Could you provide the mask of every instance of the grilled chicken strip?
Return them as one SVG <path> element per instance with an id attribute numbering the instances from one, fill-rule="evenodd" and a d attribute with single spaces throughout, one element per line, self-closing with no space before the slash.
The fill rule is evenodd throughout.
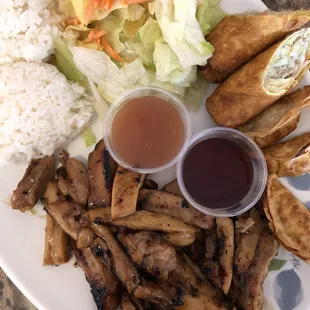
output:
<path id="1" fill-rule="evenodd" d="M 136 211 L 137 201 L 140 187 L 141 187 L 144 181 L 145 175 L 140 174 L 126 169 L 120 166 L 118 166 L 113 185 L 112 194 L 111 208 L 111 212 L 112 220 L 132 214 Z"/>
<path id="2" fill-rule="evenodd" d="M 181 257 L 178 261 L 178 266 L 175 272 L 169 278 L 169 283 L 175 286 L 180 288 L 180 284 L 183 284 L 184 294 L 182 298 L 183 304 L 178 307 L 174 309 L 182 309 L 187 310 L 196 309 L 207 310 L 228 309 L 227 305 L 225 302 L 225 297 L 221 291 L 215 288 L 206 280 L 202 281 L 202 280 L 191 266 L 194 266 L 194 263 L 188 264 L 189 257 L 186 262 Z"/>
<path id="3" fill-rule="evenodd" d="M 106 265 L 109 270 L 113 270 L 113 260 L 111 252 L 108 247 L 107 243 L 101 238 L 97 237 L 92 244 L 90 248 L 91 248 L 91 250 L 96 257 Z"/>
<path id="4" fill-rule="evenodd" d="M 64 231 L 55 221 L 51 216 L 47 214 L 46 220 L 45 237 L 45 248 L 43 262 L 44 266 L 48 265 L 52 265 L 57 266 L 66 263 L 70 260 L 71 256 L 71 252 L 70 239 L 68 235 Z"/>
<path id="5" fill-rule="evenodd" d="M 240 233 L 237 239 L 237 243 L 235 249 L 234 261 L 234 265 L 236 270 L 236 274 L 241 274 L 247 270 L 254 256 L 256 248 L 260 238 L 261 233 L 264 229 L 264 222 L 262 221 L 260 213 L 256 209 L 252 209 L 250 214 L 250 218 L 254 221 L 254 224 L 249 227 L 244 233 Z M 237 232 L 237 226 L 236 229 Z"/>
<path id="6" fill-rule="evenodd" d="M 170 193 L 183 198 L 184 200 L 184 195 L 182 193 L 178 183 L 177 179 L 176 179 L 163 186 L 162 190 L 166 192 Z"/>
<path id="7" fill-rule="evenodd" d="M 197 226 L 201 228 L 206 229 L 214 226 L 214 218 L 210 216 L 204 214 L 195 209 L 191 206 L 182 197 L 176 196 L 167 192 L 153 190 L 141 189 L 139 193 L 139 198 L 138 198 L 141 203 L 143 209 L 147 210 L 152 212 L 165 214 L 181 220 L 187 224 Z"/>
<path id="8" fill-rule="evenodd" d="M 89 154 L 88 161 L 88 172 L 90 187 L 90 195 L 88 200 L 88 204 L 89 208 L 106 207 L 111 205 L 111 199 L 113 180 L 115 175 L 116 169 L 116 164 L 115 162 L 108 152 L 102 139 L 96 145 L 94 151 Z"/>
<path id="9" fill-rule="evenodd" d="M 92 222 L 91 226 L 96 234 L 98 236 L 102 238 L 106 243 L 110 251 L 113 263 L 113 267 L 114 271 L 120 280 L 126 287 L 130 294 L 134 288 L 138 286 L 140 281 L 139 276 L 137 270 L 132 263 L 121 247 L 118 241 L 114 236 L 110 229 L 107 227 L 93 223 Z"/>
<path id="10" fill-rule="evenodd" d="M 233 221 L 229 218 L 216 218 L 217 230 L 217 241 L 218 245 L 221 244 L 221 247 L 219 251 L 219 261 L 221 269 L 221 273 L 222 289 L 225 294 L 227 294 L 231 285 L 233 270 L 234 245 L 234 226 Z"/>
<path id="11" fill-rule="evenodd" d="M 158 284 L 152 283 L 148 283 L 143 285 L 138 286 L 134 291 L 134 296 L 138 299 L 144 300 L 155 304 L 157 309 L 173 309 L 173 306 L 177 304 L 177 291 L 175 288 L 168 286 L 163 283 Z"/>
<path id="12" fill-rule="evenodd" d="M 93 254 L 89 248 L 81 250 L 74 246 L 74 253 L 76 257 L 78 264 L 83 270 L 91 289 L 91 293 L 96 304 L 98 310 L 117 310 L 119 305 L 119 292 L 120 288 L 119 283 L 117 279 L 113 273 L 108 270 L 106 266 L 99 261 Z"/>
<path id="13" fill-rule="evenodd" d="M 150 179 L 145 179 L 143 184 L 143 188 L 153 190 L 158 190 L 158 184 L 154 181 Z"/>
<path id="14" fill-rule="evenodd" d="M 13 192 L 11 202 L 12 208 L 24 212 L 27 210 L 32 209 L 43 194 L 46 188 L 49 181 L 54 177 L 55 169 L 55 156 L 47 156 L 40 159 L 32 159 L 26 170 L 26 171 L 22 179 L 19 183 L 17 187 Z"/>
<path id="15" fill-rule="evenodd" d="M 261 310 L 263 303 L 263 283 L 267 274 L 269 265 L 271 261 L 277 253 L 278 247 L 278 243 L 273 235 L 266 231 L 261 234 L 256 250 L 254 257 L 247 271 L 240 276 L 240 283 L 234 282 L 234 285 L 238 285 L 237 292 L 238 290 L 237 298 L 237 302 L 240 307 L 245 310 Z"/>
<path id="16" fill-rule="evenodd" d="M 70 238 L 64 231 L 48 213 L 46 218 L 45 241 L 45 248 L 43 261 L 43 265 L 58 265 L 66 263 L 70 260 L 71 255 L 71 251 Z M 46 206 L 50 203 L 52 203 L 65 200 L 65 198 L 60 191 L 55 180 L 48 183 L 45 193 L 41 199 Z"/>
<path id="17" fill-rule="evenodd" d="M 46 211 L 72 239 L 77 240 L 78 232 L 80 225 L 79 221 L 83 208 L 79 205 L 74 204 L 67 201 L 56 202 L 48 205 L 45 208 Z"/>
<path id="18" fill-rule="evenodd" d="M 61 168 L 57 169 L 58 185 L 62 192 L 65 196 L 69 196 L 74 203 L 80 205 L 84 207 L 87 205 L 87 201 L 90 194 L 88 175 L 87 171 L 83 163 L 78 160 L 74 158 L 70 158 L 65 161 L 65 169 Z"/>
<path id="19" fill-rule="evenodd" d="M 155 233 L 143 231 L 142 232 L 123 234 L 125 233 L 118 233 L 118 238 L 126 250 L 132 261 L 140 267 L 146 270 L 150 275 L 157 276 L 162 280 L 166 281 L 170 272 L 176 269 L 177 260 L 176 257 L 176 253 L 174 247 L 168 243 L 162 240 L 161 236 Z"/>
<path id="20" fill-rule="evenodd" d="M 136 308 L 130 299 L 129 294 L 124 292 L 122 295 L 121 302 L 121 309 L 124 310 L 136 310 Z"/>

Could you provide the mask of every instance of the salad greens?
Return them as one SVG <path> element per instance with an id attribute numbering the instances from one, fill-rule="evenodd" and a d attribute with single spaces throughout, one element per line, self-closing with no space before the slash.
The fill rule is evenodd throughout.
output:
<path id="1" fill-rule="evenodd" d="M 74 43 L 60 40 L 56 41 L 56 56 L 58 69 L 69 79 L 81 83 L 96 100 L 94 107 L 100 117 L 104 117 L 109 104 L 113 103 L 117 98 L 125 92 L 136 87 L 151 86 L 163 88 L 190 102 L 191 95 L 196 100 L 206 87 L 206 81 L 197 78 L 197 66 L 206 64 L 213 52 L 213 48 L 204 36 L 223 18 L 224 13 L 219 6 L 220 0 L 156 0 L 152 1 L 146 0 L 60 0 L 59 4 L 66 17 L 66 30 L 74 31 L 75 37 Z"/>

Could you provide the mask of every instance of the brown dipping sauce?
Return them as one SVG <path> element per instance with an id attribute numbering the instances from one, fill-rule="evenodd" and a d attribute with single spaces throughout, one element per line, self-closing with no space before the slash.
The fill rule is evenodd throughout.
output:
<path id="1" fill-rule="evenodd" d="M 183 120 L 178 110 L 169 102 L 161 98 L 154 96 L 143 96 L 145 97 L 135 98 L 130 100 L 124 104 L 117 113 L 112 124 L 111 137 L 112 145 L 117 154 L 127 163 L 136 168 L 143 168 L 147 169 L 160 167 L 168 163 L 176 156 L 183 146 L 185 138 L 185 130 Z"/>
<path id="2" fill-rule="evenodd" d="M 197 203 L 209 208 L 226 208 L 237 204 L 247 195 L 251 187 L 253 180 L 253 167 L 249 155 L 244 151 L 242 147 L 230 140 L 223 138 L 213 138 L 202 141 L 197 144 L 189 151 L 184 160 L 183 171 L 183 180 L 188 192 Z"/>

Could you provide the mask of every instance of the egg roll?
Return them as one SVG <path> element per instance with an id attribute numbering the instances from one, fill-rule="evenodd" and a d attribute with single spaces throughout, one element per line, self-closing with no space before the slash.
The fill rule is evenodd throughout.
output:
<path id="1" fill-rule="evenodd" d="M 285 142 L 265 149 L 263 151 L 267 163 L 268 173 L 271 174 L 276 174 L 280 177 L 294 177 L 302 175 L 306 173 L 310 172 L 310 132 L 309 132 Z"/>
<path id="2" fill-rule="evenodd" d="M 252 139 L 262 148 L 275 144 L 293 131 L 297 126 L 302 109 L 310 105 L 310 86 L 306 86 L 306 87 L 284 97 L 280 99 L 270 107 L 243 125 L 237 128 L 241 131 L 247 134 Z"/>
<path id="3" fill-rule="evenodd" d="M 310 241 L 309 237 L 310 233 L 310 212 L 288 189 L 281 184 L 277 176 L 274 174 L 269 176 L 267 184 L 267 191 L 264 203 L 264 210 L 269 222 L 269 226 L 284 248 L 291 252 L 305 261 L 305 262 L 310 263 Z"/>
<path id="4" fill-rule="evenodd" d="M 264 15 L 259 14 L 253 15 L 230 15 L 225 17 L 208 35 L 206 39 L 212 44 L 215 50 L 211 59 L 209 59 L 208 64 L 200 69 L 200 72 L 204 78 L 213 83 L 221 83 L 228 78 L 231 74 L 239 69 L 250 60 L 260 53 L 268 48 L 289 34 L 299 29 L 307 23 L 310 19 L 310 11 L 296 11 L 294 12 L 277 13 L 271 12 Z"/>
<path id="5" fill-rule="evenodd" d="M 206 106 L 210 115 L 217 125 L 235 128 L 242 125 L 269 107 L 295 87 L 305 74 L 309 67 L 309 62 L 310 28 L 306 28 L 298 31 L 290 35 L 267 50 L 257 56 L 233 75 L 216 89 L 214 93 L 206 100 Z"/>

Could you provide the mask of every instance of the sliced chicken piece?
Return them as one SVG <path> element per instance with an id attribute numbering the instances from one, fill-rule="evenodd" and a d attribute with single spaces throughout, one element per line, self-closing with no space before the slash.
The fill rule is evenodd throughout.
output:
<path id="1" fill-rule="evenodd" d="M 194 243 L 187 247 L 185 251 L 183 252 L 186 252 L 194 263 L 200 266 L 203 264 L 205 256 L 205 232 L 206 231 L 202 230 L 196 233 L 195 243 Z"/>
<path id="2" fill-rule="evenodd" d="M 93 243 L 96 238 L 96 236 L 92 229 L 89 227 L 81 227 L 78 231 L 76 246 L 80 249 L 84 249 L 90 247 Z"/>
<path id="3" fill-rule="evenodd" d="M 65 197 L 59 188 L 57 184 L 57 181 L 53 180 L 49 182 L 43 195 L 41 198 L 41 202 L 46 206 L 49 204 L 59 201 L 63 201 L 67 199 Z"/>
<path id="4" fill-rule="evenodd" d="M 234 226 L 233 221 L 229 218 L 216 218 L 217 230 L 217 243 L 220 248 L 218 253 L 219 255 L 219 261 L 221 269 L 221 273 L 222 289 L 225 294 L 227 294 L 231 285 L 232 278 L 233 272 L 234 245 Z"/>
<path id="5" fill-rule="evenodd" d="M 27 210 L 32 209 L 44 193 L 49 181 L 54 177 L 55 171 L 55 156 L 47 156 L 40 159 L 32 159 L 26 170 L 26 171 L 22 179 L 19 183 L 17 187 L 13 192 L 11 203 L 12 208 L 24 212 Z"/>
<path id="6" fill-rule="evenodd" d="M 180 232 L 182 233 L 173 233 L 163 234 L 162 236 L 164 240 L 177 247 L 185 247 L 190 245 L 194 243 L 195 239 L 195 233 L 190 233 L 186 232 L 184 233 Z"/>
<path id="7" fill-rule="evenodd" d="M 89 208 L 106 207 L 111 205 L 112 186 L 116 170 L 116 163 L 110 155 L 106 148 L 103 140 L 100 140 L 96 145 L 94 151 L 89 154 L 88 161 L 88 172 L 90 187 L 90 195 L 88 200 L 88 204 Z"/>
<path id="8" fill-rule="evenodd" d="M 84 207 L 87 205 L 87 201 L 90 194 L 88 175 L 87 170 L 82 162 L 74 158 L 70 158 L 65 162 L 66 176 L 66 181 L 68 193 L 73 202 Z"/>
<path id="9" fill-rule="evenodd" d="M 154 181 L 150 179 L 145 179 L 143 184 L 143 188 L 153 190 L 158 190 L 158 184 Z"/>
<path id="10" fill-rule="evenodd" d="M 136 308 L 132 302 L 130 298 L 128 293 L 126 292 L 125 291 L 122 295 L 121 302 L 121 309 L 124 310 L 136 310 Z"/>
<path id="11" fill-rule="evenodd" d="M 43 261 L 43 265 L 55 265 L 57 266 L 66 263 L 70 260 L 71 254 L 71 244 L 69 236 L 63 230 L 48 213 L 46 218 L 45 241 L 45 248 Z M 64 201 L 65 199 L 58 187 L 56 181 L 50 181 L 47 186 L 46 190 L 41 199 L 45 206 L 51 203 L 54 203 L 58 201 Z"/>
<path id="12" fill-rule="evenodd" d="M 125 233 L 118 233 L 118 238 L 123 246 L 126 250 L 131 260 L 141 268 L 147 271 L 151 275 L 156 276 L 160 279 L 164 281 L 168 279 L 168 276 L 171 271 L 176 269 L 177 260 L 176 259 L 176 253 L 174 247 L 168 243 L 162 240 L 161 236 L 155 233 L 143 231 L 142 232 L 123 234 Z"/>
<path id="13" fill-rule="evenodd" d="M 68 262 L 71 257 L 71 253 L 70 238 L 54 220 L 52 217 L 47 214 L 46 220 L 45 239 L 45 248 L 43 261 L 43 265 L 53 265 L 57 266 Z"/>
<path id="14" fill-rule="evenodd" d="M 195 234 L 197 230 L 196 228 L 187 225 L 182 221 L 164 214 L 160 214 L 142 210 L 143 211 L 138 211 L 126 217 L 120 218 L 113 221 L 113 225 L 122 226 L 130 229 L 137 230 L 159 231 L 167 233 L 191 233 Z"/>
<path id="15" fill-rule="evenodd" d="M 97 237 L 91 246 L 91 250 L 95 256 L 99 259 L 106 265 L 109 270 L 113 270 L 113 258 L 111 252 L 108 247 L 107 243 L 101 238 Z"/>
<path id="16" fill-rule="evenodd" d="M 170 193 L 183 198 L 184 200 L 184 195 L 183 195 L 178 183 L 177 179 L 176 179 L 163 186 L 162 190 L 166 192 Z"/>
<path id="17" fill-rule="evenodd" d="M 81 221 L 81 223 L 85 222 L 85 225 L 89 225 L 89 223 L 102 224 L 112 224 L 111 215 L 111 208 L 107 207 L 100 207 L 102 208 L 90 209 L 83 213 Z"/>
<path id="18" fill-rule="evenodd" d="M 157 213 L 164 214 L 168 215 L 183 221 L 187 224 L 196 226 L 205 229 L 209 228 L 214 226 L 214 218 L 210 216 L 204 214 L 195 209 L 187 203 L 187 201 L 180 197 L 166 192 L 153 190 L 141 189 L 139 195 L 139 200 L 143 209 L 149 211 Z"/>
<path id="19" fill-rule="evenodd" d="M 189 258 L 186 259 L 188 260 L 180 259 L 178 263 L 178 267 L 174 274 L 169 279 L 169 283 L 176 285 L 180 288 L 180 283 L 182 283 L 184 290 L 184 296 L 182 297 L 183 305 L 180 303 L 180 307 L 176 307 L 176 309 L 204 309 L 208 310 L 223 309 L 228 309 L 226 303 L 226 299 L 222 292 L 214 287 L 206 280 L 202 281 L 201 276 L 197 274 L 193 268 L 193 263 L 188 263 Z M 198 307 L 191 307 L 196 305 Z"/>
<path id="20" fill-rule="evenodd" d="M 276 254 L 279 246 L 277 241 L 273 235 L 266 231 L 261 234 L 255 253 L 255 255 L 247 271 L 241 275 L 241 280 L 239 284 L 237 298 L 237 302 L 240 307 L 245 310 L 261 310 L 262 308 L 264 295 L 263 294 L 263 283 L 267 274 L 269 265 L 272 260 Z"/>
<path id="21" fill-rule="evenodd" d="M 79 220 L 81 214 L 83 210 L 82 206 L 71 203 L 67 201 L 56 202 L 48 205 L 45 208 L 46 211 L 56 222 L 72 239 L 77 240 L 78 231 L 80 226 Z"/>
<path id="22" fill-rule="evenodd" d="M 240 234 L 237 239 L 237 243 L 235 247 L 234 263 L 236 274 L 241 274 L 247 270 L 254 256 L 256 248 L 260 238 L 260 236 L 264 229 L 264 223 L 259 212 L 255 209 L 252 209 L 249 217 L 253 222 L 254 224 L 250 226 L 247 230 Z"/>
<path id="23" fill-rule="evenodd" d="M 172 310 L 174 305 L 177 304 L 177 290 L 174 288 L 164 284 L 164 283 L 157 284 L 153 283 L 148 283 L 143 285 L 141 285 L 137 287 L 134 291 L 134 295 L 136 298 L 144 300 L 152 303 L 156 305 L 157 309 L 170 309 Z"/>
<path id="24" fill-rule="evenodd" d="M 120 166 L 118 166 L 113 185 L 112 193 L 111 212 L 112 220 L 132 214 L 136 211 L 137 201 L 140 187 L 141 187 L 144 181 L 145 176 L 135 172 L 126 169 Z"/>
<path id="25" fill-rule="evenodd" d="M 106 266 L 99 261 L 93 254 L 89 248 L 81 250 L 74 246 L 74 253 L 76 257 L 78 264 L 83 270 L 91 289 L 91 293 L 96 304 L 98 310 L 117 310 L 119 305 L 119 294 L 120 288 L 119 283 L 117 279 L 113 273 L 108 270 Z"/>
<path id="26" fill-rule="evenodd" d="M 125 253 L 121 247 L 118 241 L 114 236 L 110 229 L 107 227 L 93 223 L 92 222 L 91 226 L 96 234 L 100 237 L 106 242 L 111 254 L 111 256 L 113 263 L 113 269 L 117 276 L 120 280 L 126 287 L 130 294 L 134 288 L 138 286 L 140 281 L 138 272 L 127 255 Z"/>
<path id="27" fill-rule="evenodd" d="M 66 161 L 69 159 L 69 155 L 67 151 L 63 149 L 59 152 L 59 160 L 62 165 L 65 166 Z"/>

